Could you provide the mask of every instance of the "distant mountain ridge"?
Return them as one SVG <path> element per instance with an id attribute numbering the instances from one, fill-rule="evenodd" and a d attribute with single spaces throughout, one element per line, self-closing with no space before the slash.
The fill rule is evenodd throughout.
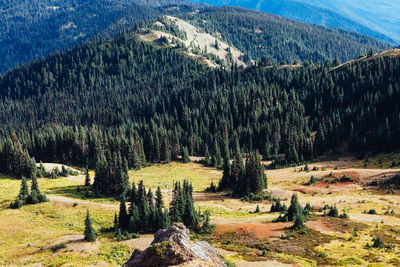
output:
<path id="1" fill-rule="evenodd" d="M 133 1 L 129 0 L 89 0 L 85 1 L 71 0 L 16 0 L 10 1 L 0 0 L 0 59 L 0 74 L 17 65 L 45 56 L 54 51 L 68 49 L 85 40 L 90 39 L 99 34 L 112 36 L 121 28 L 134 25 L 135 22 L 157 16 L 158 12 L 152 7 L 142 5 L 144 0 Z"/>
<path id="2" fill-rule="evenodd" d="M 389 44 L 364 36 L 360 36 L 347 32 L 326 28 L 319 28 L 293 21 L 286 21 L 282 18 L 259 12 L 231 7 L 223 9 L 210 9 L 203 4 L 199 5 L 181 0 L 88 0 L 84 1 L 72 0 L 19 0 L 11 1 L 0 0 L 0 66 L 0 74 L 18 65 L 46 56 L 50 53 L 69 49 L 84 41 L 92 39 L 96 36 L 111 38 L 120 30 L 135 26 L 138 22 L 154 20 L 161 15 L 171 14 L 181 17 L 199 12 L 203 16 L 210 16 L 215 21 L 219 28 L 219 32 L 224 33 L 225 42 L 240 49 L 246 56 L 242 59 L 248 62 L 252 59 L 257 59 L 266 56 L 278 61 L 311 60 L 316 61 L 337 56 L 343 61 L 350 60 L 372 49 L 376 51 L 383 50 L 390 48 Z M 249 31 L 241 33 L 230 25 L 225 27 L 220 15 L 230 20 L 246 24 Z M 257 24 L 259 28 L 266 28 L 260 33 L 255 33 L 246 20 L 252 21 Z M 274 26 L 284 30 L 285 34 L 291 31 L 293 33 L 283 36 Z M 212 25 L 194 25 L 212 29 Z M 294 33 L 285 24 L 296 29 Z M 347 43 L 340 48 L 336 45 L 341 43 Z M 270 25 L 263 25 L 269 21 L 274 22 Z M 257 43 L 259 47 L 255 47 L 253 43 Z"/>
<path id="3" fill-rule="evenodd" d="M 341 9 L 342 6 L 350 6 L 351 0 L 332 1 L 318 0 L 191 0 L 194 2 L 199 2 L 217 6 L 224 5 L 237 6 L 265 12 L 308 23 L 343 29 L 345 30 L 357 32 L 376 38 L 394 43 L 400 42 L 400 25 L 398 28 L 394 22 L 392 26 L 398 30 L 384 30 L 373 23 L 368 23 L 368 21 L 381 20 L 382 14 L 376 14 L 376 17 L 368 16 L 368 20 L 362 18 L 361 13 L 346 11 L 348 9 Z M 341 5 L 342 1 L 349 2 Z M 389 2 L 394 0 L 385 0 Z"/>
<path id="4" fill-rule="evenodd" d="M 307 4 L 328 9 L 347 17 L 374 30 L 382 33 L 400 42 L 400 1 L 396 0 L 364 0 L 360 1 L 350 0 L 295 0 Z"/>

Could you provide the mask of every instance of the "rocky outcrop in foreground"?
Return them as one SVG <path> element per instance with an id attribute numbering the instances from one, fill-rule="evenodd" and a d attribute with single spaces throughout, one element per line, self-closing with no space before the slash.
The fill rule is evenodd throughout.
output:
<path id="1" fill-rule="evenodd" d="M 155 233 L 153 242 L 151 244 L 145 251 L 135 250 L 129 260 L 123 265 L 126 267 L 154 267 L 175 266 L 196 267 L 205 266 L 226 267 L 227 265 L 218 257 L 217 252 L 209 243 L 202 241 L 194 242 L 190 242 L 189 231 L 182 223 L 175 223 L 167 229 L 160 229 Z"/>

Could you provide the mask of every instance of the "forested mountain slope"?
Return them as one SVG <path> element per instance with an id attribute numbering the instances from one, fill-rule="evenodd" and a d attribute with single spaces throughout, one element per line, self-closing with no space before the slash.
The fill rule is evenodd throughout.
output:
<path id="1" fill-rule="evenodd" d="M 20 155 L 25 148 L 37 160 L 70 162 L 76 164 L 94 166 L 99 153 L 106 155 L 117 152 L 127 159 L 130 167 L 139 167 L 149 162 L 158 162 L 176 158 L 185 151 L 192 155 L 211 155 L 210 164 L 221 166 L 223 157 L 230 158 L 239 145 L 243 151 L 259 150 L 266 158 L 277 158 L 275 166 L 309 160 L 336 147 L 343 142 L 350 142 L 352 151 L 390 151 L 400 148 L 400 118 L 399 114 L 400 92 L 400 58 L 394 54 L 371 57 L 334 69 L 338 62 L 316 65 L 306 64 L 298 69 L 280 68 L 261 64 L 250 68 L 210 69 L 199 62 L 169 48 L 160 48 L 138 41 L 134 32 L 127 32 L 110 41 L 98 40 L 81 45 L 71 51 L 53 55 L 45 59 L 16 68 L 0 78 L 1 164 L 2 172 L 11 172 L 10 155 Z"/>
<path id="2" fill-rule="evenodd" d="M 264 13 L 241 8 L 227 7 L 212 7 L 201 9 L 197 12 L 189 12 L 181 13 L 179 16 L 197 26 L 203 28 L 210 34 L 220 33 L 223 40 L 233 44 L 237 48 L 248 56 L 253 59 L 258 59 L 262 57 L 269 57 L 279 62 L 286 61 L 291 63 L 296 60 L 302 61 L 306 60 L 314 62 L 328 58 L 332 59 L 336 56 L 342 61 L 347 61 L 357 57 L 362 54 L 366 54 L 371 49 L 376 51 L 390 48 L 389 44 L 363 35 L 346 31 L 307 24 Z"/>
<path id="3" fill-rule="evenodd" d="M 338 28 L 363 34 L 376 38 L 392 42 L 399 41 L 397 25 L 394 23 L 399 17 L 396 13 L 399 7 L 395 0 L 387 0 L 383 3 L 372 0 L 368 1 L 341 0 L 337 1 L 315 0 L 219 0 L 191 0 L 194 2 L 206 3 L 215 6 L 237 6 L 269 13 L 308 23 L 330 27 Z"/>
<path id="4" fill-rule="evenodd" d="M 47 0 L 43 1 L 33 0 L 16 0 L 10 1 L 2 0 L 0 3 L 0 58 L 2 59 L 0 65 L 0 73 L 1 73 L 16 65 L 27 62 L 33 59 L 47 56 L 50 52 L 71 48 L 76 44 L 88 39 L 92 38 L 98 34 L 102 34 L 114 36 L 120 28 L 134 25 L 135 22 L 157 16 L 157 12 L 155 9 L 138 4 L 140 1 L 118 0 L 114 1 L 104 0 L 92 0 L 84 1 L 68 0 L 64 1 L 56 0 Z"/>

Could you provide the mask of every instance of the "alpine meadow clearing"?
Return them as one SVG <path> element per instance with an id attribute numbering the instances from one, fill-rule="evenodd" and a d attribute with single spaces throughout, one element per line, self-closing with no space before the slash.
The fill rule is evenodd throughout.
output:
<path id="1" fill-rule="evenodd" d="M 383 177 L 398 170 L 396 169 L 369 169 L 359 168 L 357 160 L 350 159 L 309 164 L 309 170 L 305 171 L 303 166 L 274 170 L 266 170 L 269 187 L 264 191 L 270 198 L 260 201 L 246 201 L 228 196 L 230 191 L 220 192 L 204 192 L 211 181 L 217 184 L 222 175 L 220 170 L 193 162 L 187 163 L 174 162 L 154 165 L 138 170 L 129 171 L 129 181 L 137 183 L 142 179 L 147 187 L 154 190 L 160 185 L 166 204 L 169 200 L 172 181 L 182 181 L 186 179 L 193 182 L 194 197 L 196 209 L 207 210 L 211 212 L 211 222 L 217 226 L 212 234 L 194 235 L 195 239 L 207 240 L 227 259 L 238 266 L 248 266 L 252 264 L 297 264 L 301 266 L 316 266 L 321 264 L 342 265 L 398 266 L 400 238 L 400 197 L 397 190 L 389 194 L 365 184 L 375 177 Z M 80 175 L 54 179 L 46 178 L 38 178 L 39 188 L 51 201 L 34 205 L 25 205 L 19 209 L 9 209 L 10 202 L 14 200 L 19 191 L 21 180 L 3 176 L 0 180 L 0 264 L 10 266 L 28 265 L 63 266 L 101 265 L 106 266 L 119 266 L 128 259 L 134 248 L 146 248 L 152 240 L 151 235 L 142 234 L 137 238 L 119 242 L 113 233 L 100 232 L 101 228 L 113 227 L 114 214 L 118 213 L 119 203 L 113 198 L 96 198 L 90 194 L 85 196 L 84 175 Z M 288 207 L 293 193 L 297 194 L 301 205 L 308 203 L 313 207 L 311 216 L 304 231 L 296 232 L 290 230 L 292 222 L 280 223 L 274 221 L 281 213 L 269 211 L 274 198 L 280 198 Z M 83 241 L 84 220 L 88 208 L 99 238 L 93 243 Z M 347 219 L 335 218 L 323 215 L 324 205 L 335 205 L 340 212 L 345 211 L 348 215 Z M 328 184 L 322 177 L 339 177 L 346 173 L 356 179 L 352 182 Z M 381 247 L 374 247 L 373 239 L 378 237 L 384 242 Z M 307 185 L 311 176 L 317 177 L 317 183 Z M 371 209 L 376 210 L 375 214 L 369 214 Z M 346 252 L 352 250 L 351 256 Z"/>

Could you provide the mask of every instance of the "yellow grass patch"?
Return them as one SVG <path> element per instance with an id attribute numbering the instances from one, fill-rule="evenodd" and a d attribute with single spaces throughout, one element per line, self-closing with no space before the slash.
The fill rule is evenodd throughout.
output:
<path id="1" fill-rule="evenodd" d="M 211 181 L 217 185 L 222 176 L 222 172 L 212 168 L 205 167 L 197 163 L 190 163 L 186 164 L 177 162 L 173 162 L 168 164 L 159 164 L 144 168 L 140 170 L 133 170 L 129 171 L 130 181 L 138 184 L 139 180 L 144 180 L 145 186 L 154 189 L 159 186 L 163 189 L 171 189 L 173 182 L 179 181 L 182 182 L 186 179 L 191 182 L 195 191 L 203 191 L 210 185 Z"/>

